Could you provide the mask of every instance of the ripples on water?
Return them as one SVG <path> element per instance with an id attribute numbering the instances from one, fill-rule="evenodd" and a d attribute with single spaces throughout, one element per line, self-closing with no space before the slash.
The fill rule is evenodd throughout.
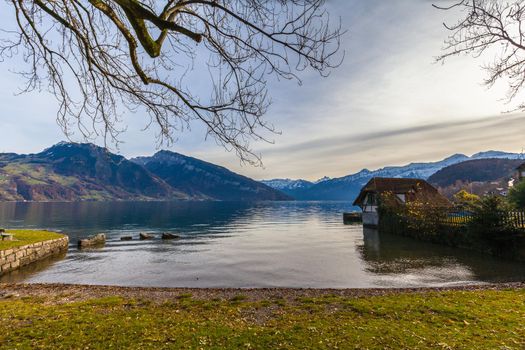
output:
<path id="1" fill-rule="evenodd" d="M 3 277 L 0 281 L 52 282 L 141 286 L 206 287 L 318 287 L 323 288 L 436 286 L 484 282 L 525 280 L 525 265 L 498 260 L 472 252 L 419 242 L 407 238 L 384 235 L 358 226 L 345 226 L 342 222 L 342 213 L 350 208 L 349 203 L 333 202 L 275 202 L 253 203 L 209 202 L 132 202 L 98 203 L 0 203 L 0 226 L 43 228 L 65 231 L 71 238 L 71 245 L 67 256 L 56 259 L 50 259 Z M 109 237 L 106 246 L 100 249 L 79 251 L 75 245 L 78 239 L 102 231 Z M 171 241 L 138 241 L 139 232 L 149 232 L 159 235 L 163 232 L 176 232 L 182 239 Z M 120 241 L 120 236 L 133 235 L 134 241 Z"/>

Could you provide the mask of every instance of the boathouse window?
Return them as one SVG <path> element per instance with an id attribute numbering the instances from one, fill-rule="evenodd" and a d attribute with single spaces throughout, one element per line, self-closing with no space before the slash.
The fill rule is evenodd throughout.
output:
<path id="1" fill-rule="evenodd" d="M 365 200 L 365 205 L 369 206 L 373 206 L 377 205 L 377 201 L 376 194 L 372 193 L 368 193 Z"/>
<path id="2" fill-rule="evenodd" d="M 398 197 L 397 198 L 403 203 L 407 202 L 406 201 L 406 195 L 403 193 L 399 193 L 395 195 Z"/>

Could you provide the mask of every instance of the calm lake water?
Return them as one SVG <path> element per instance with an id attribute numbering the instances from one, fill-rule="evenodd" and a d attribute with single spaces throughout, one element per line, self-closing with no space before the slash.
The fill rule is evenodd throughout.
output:
<path id="1" fill-rule="evenodd" d="M 525 265 L 500 260 L 468 251 L 424 243 L 407 238 L 379 234 L 372 230 L 365 230 L 359 225 L 343 225 L 342 213 L 350 208 L 350 203 L 330 202 L 225 203 L 220 202 L 133 202 L 97 203 L 0 203 L 0 226 L 60 230 L 69 235 L 71 244 L 67 255 L 47 260 L 2 277 L 0 281 L 73 283 L 137 286 L 195 287 L 393 287 L 438 286 L 485 282 L 525 280 Z M 106 233 L 108 239 L 105 248 L 79 251 L 76 247 L 77 239 L 101 232 Z M 163 241 L 158 238 L 151 241 L 138 241 L 139 232 L 161 233 L 174 231 L 182 237 L 177 241 Z M 121 241 L 120 236 L 133 235 L 134 241 Z"/>

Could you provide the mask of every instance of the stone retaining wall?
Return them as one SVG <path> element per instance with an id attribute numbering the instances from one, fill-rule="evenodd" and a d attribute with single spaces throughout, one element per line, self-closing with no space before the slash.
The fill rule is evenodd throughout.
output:
<path id="1" fill-rule="evenodd" d="M 4 250 L 0 250 L 0 275 L 1 275 L 37 261 L 41 260 L 50 256 L 58 254 L 68 249 L 69 241 L 69 237 L 65 236 L 64 237 L 52 240 L 45 241 L 18 247 Z"/>

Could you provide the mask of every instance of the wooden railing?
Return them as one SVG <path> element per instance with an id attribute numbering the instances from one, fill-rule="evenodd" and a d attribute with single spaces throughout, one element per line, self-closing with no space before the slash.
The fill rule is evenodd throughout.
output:
<path id="1" fill-rule="evenodd" d="M 465 212 L 453 212 L 448 214 L 443 223 L 444 224 L 451 226 L 460 227 L 465 226 L 471 221 L 473 217 L 471 213 Z"/>
<path id="2" fill-rule="evenodd" d="M 501 223 L 507 226 L 512 227 L 518 229 L 525 229 L 525 212 L 519 211 L 509 211 L 499 213 L 500 217 Z M 466 226 L 474 217 L 472 213 L 468 212 L 452 212 L 447 215 L 447 217 L 443 220 L 443 224 L 451 226 L 458 227 Z"/>
<path id="3" fill-rule="evenodd" d="M 507 212 L 505 216 L 503 217 L 504 223 L 515 228 L 521 229 L 525 229 L 525 212 L 521 212 L 514 211 L 510 212 Z"/>

